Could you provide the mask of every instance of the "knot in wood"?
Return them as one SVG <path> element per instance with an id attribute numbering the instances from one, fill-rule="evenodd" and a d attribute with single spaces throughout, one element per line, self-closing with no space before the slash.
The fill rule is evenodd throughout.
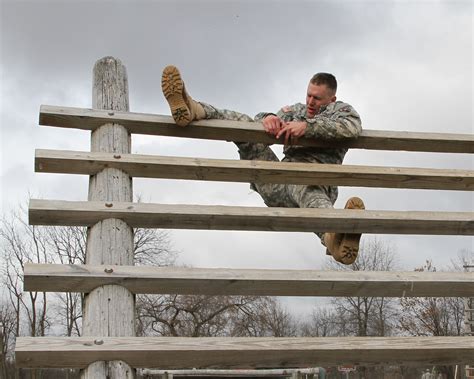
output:
<path id="1" fill-rule="evenodd" d="M 117 154 L 116 153 L 113 157 L 116 159 L 120 159 L 121 157 L 121 155 Z"/>
<path id="2" fill-rule="evenodd" d="M 105 342 L 104 341 L 100 339 L 96 339 L 95 341 L 94 339 L 94 344 L 97 345 L 101 345 Z"/>
<path id="3" fill-rule="evenodd" d="M 114 114 L 114 112 L 108 112 L 109 117 L 110 116 L 113 116 Z"/>
<path id="4" fill-rule="evenodd" d="M 111 272 L 112 274 L 114 270 L 111 268 L 106 268 L 105 267 L 104 272 L 110 274 Z"/>
<path id="5" fill-rule="evenodd" d="M 111 203 L 105 203 L 105 206 L 111 208 L 109 207 L 113 207 L 113 204 Z"/>

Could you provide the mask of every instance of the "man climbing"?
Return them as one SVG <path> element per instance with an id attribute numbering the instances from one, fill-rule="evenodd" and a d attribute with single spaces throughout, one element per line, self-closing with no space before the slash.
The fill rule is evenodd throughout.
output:
<path id="1" fill-rule="evenodd" d="M 284 137 L 285 145 L 283 162 L 297 162 L 342 164 L 347 148 L 326 148 L 298 146 L 297 142 L 300 137 L 328 140 L 350 138 L 355 138 L 362 132 L 360 116 L 350 105 L 336 100 L 337 80 L 332 74 L 324 73 L 314 74 L 307 87 L 306 104 L 299 103 L 283 107 L 277 114 L 269 113 L 259 113 L 253 119 L 247 115 L 234 111 L 218 109 L 211 105 L 193 100 L 187 92 L 179 70 L 174 66 L 167 66 L 162 73 L 162 89 L 176 124 L 184 127 L 194 120 L 207 119 L 218 119 L 244 121 L 250 122 L 254 121 L 261 122 L 266 132 L 278 138 Z M 260 183 L 252 183 L 250 187 L 259 193 L 268 207 L 332 208 L 338 196 L 337 187 L 329 186 Z M 352 264 L 357 258 L 361 234 L 324 232 L 326 233 L 316 233 L 327 248 L 327 254 L 333 256 L 335 260 L 344 264 Z M 248 142 L 235 142 L 239 149 L 240 158 L 248 160 L 280 161 L 267 144 Z M 345 209 L 365 209 L 363 201 L 357 197 L 351 197 L 345 205 Z"/>

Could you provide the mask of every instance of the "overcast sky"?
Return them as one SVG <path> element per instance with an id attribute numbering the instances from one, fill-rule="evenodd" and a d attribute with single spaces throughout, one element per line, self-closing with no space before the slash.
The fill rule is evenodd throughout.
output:
<path id="1" fill-rule="evenodd" d="M 135 112 L 170 114 L 160 90 L 161 69 L 170 63 L 179 66 L 192 97 L 218 106 L 254 115 L 260 111 L 276 111 L 282 106 L 304 101 L 307 83 L 312 74 L 321 71 L 333 72 L 339 81 L 338 98 L 354 106 L 361 115 L 364 129 L 462 133 L 473 133 L 473 7 L 471 1 L 122 1 L 38 1 L 1 1 L 1 183 L 2 213 L 14 208 L 30 195 L 47 199 L 86 200 L 88 179 L 81 176 L 34 173 L 34 149 L 41 148 L 86 151 L 90 149 L 90 132 L 38 126 L 39 106 L 43 104 L 91 108 L 92 69 L 96 60 L 110 55 L 122 60 L 128 71 L 130 94 L 130 110 Z M 173 246 L 181 252 L 179 262 L 202 267 L 321 269 L 327 259 L 318 239 L 311 233 L 171 231 Z M 251 192 L 247 184 L 134 179 L 134 192 L 146 202 L 264 206 L 258 194 Z M 341 187 L 336 207 L 342 207 L 349 196 L 362 196 L 368 209 L 380 210 L 474 211 L 472 193 L 453 191 L 369 189 Z M 461 250 L 473 250 L 473 238 L 463 236 L 437 236 L 383 235 L 379 237 L 394 247 L 404 268 L 410 270 L 431 258 L 439 266 L 447 265 Z M 465 154 L 440 154 L 351 150 L 345 158 L 347 164 L 473 169 L 473 158 Z M 236 148 L 230 143 L 135 135 L 132 140 L 132 153 L 238 159 Z"/>

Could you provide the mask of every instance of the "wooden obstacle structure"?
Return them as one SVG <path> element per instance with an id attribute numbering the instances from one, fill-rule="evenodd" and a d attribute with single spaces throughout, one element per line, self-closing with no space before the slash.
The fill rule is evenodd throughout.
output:
<path id="1" fill-rule="evenodd" d="M 37 150 L 35 165 L 37 171 L 90 175 L 88 202 L 32 200 L 29 209 L 30 223 L 34 225 L 80 225 L 90 227 L 87 244 L 87 265 L 25 265 L 25 291 L 78 291 L 86 293 L 82 337 L 17 338 L 16 359 L 18 366 L 28 368 L 81 367 L 85 378 L 133 378 L 135 368 L 179 369 L 199 367 L 216 368 L 276 368 L 347 364 L 466 364 L 473 361 L 474 353 L 473 337 L 337 337 L 315 338 L 229 338 L 135 337 L 134 293 L 222 295 L 323 296 L 390 296 L 471 297 L 474 293 L 473 273 L 419 272 L 329 272 L 309 270 L 247 270 L 133 267 L 133 227 L 196 229 L 289 231 L 325 231 L 373 233 L 474 235 L 474 218 L 472 212 L 410 212 L 239 207 L 148 204 L 132 202 L 132 177 L 147 177 L 196 180 L 246 181 L 468 191 L 474 190 L 473 171 L 304 164 L 163 157 L 130 154 L 131 133 L 197 138 L 278 143 L 257 123 L 210 120 L 203 120 L 183 128 L 176 126 L 170 117 L 129 112 L 126 70 L 120 61 L 107 57 L 97 62 L 94 71 L 93 109 L 41 106 L 40 125 L 91 130 L 91 152 Z M 365 131 L 355 140 L 325 141 L 323 146 L 474 154 L 473 135 L 371 131 Z M 300 144 L 319 146 L 320 141 L 302 139 Z"/>

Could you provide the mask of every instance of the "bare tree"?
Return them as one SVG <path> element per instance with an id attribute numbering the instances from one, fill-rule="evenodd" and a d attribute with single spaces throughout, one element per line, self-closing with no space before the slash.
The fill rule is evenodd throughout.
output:
<path id="1" fill-rule="evenodd" d="M 47 263 L 51 262 L 51 255 L 49 254 L 46 234 L 43 228 L 27 225 L 23 220 L 20 213 L 14 213 L 10 220 L 3 219 L 0 231 L 0 235 L 5 262 L 3 274 L 7 292 L 11 303 L 16 313 L 16 336 L 21 333 L 21 326 L 20 317 L 25 315 L 26 321 L 24 326 L 28 329 L 23 333 L 33 336 L 44 336 L 49 326 L 49 318 L 47 312 L 47 307 L 48 299 L 46 293 L 42 292 L 33 292 L 23 293 L 22 289 L 23 285 L 23 271 L 25 263 L 33 262 L 38 263 Z"/>
<path id="2" fill-rule="evenodd" d="M 398 327 L 401 332 L 409 335 L 418 336 L 458 336 L 463 334 L 463 326 L 464 306 L 462 298 L 414 298 L 406 297 L 400 299 L 400 310 L 398 318 Z M 438 370 L 449 378 L 454 377 L 454 367 L 450 366 L 439 366 Z M 431 261 L 427 261 L 423 266 L 415 269 L 415 271 L 425 271 L 433 272 L 438 271 Z M 459 260 L 453 262 L 451 269 L 462 270 L 462 256 Z"/>
<path id="3" fill-rule="evenodd" d="M 268 336 L 280 337 L 289 336 L 296 336 L 297 332 L 298 326 L 294 318 L 287 309 L 285 309 L 279 301 L 273 297 L 253 297 L 248 299 L 247 303 L 242 303 L 232 315 L 230 336 L 251 336 L 255 337 Z"/>
<path id="4" fill-rule="evenodd" d="M 311 315 L 308 320 L 304 321 L 301 325 L 301 332 L 302 336 L 315 337 L 321 337 L 338 336 L 340 335 L 339 324 L 340 324 L 338 320 L 339 317 L 336 311 L 333 307 L 325 307 L 313 310 Z"/>
<path id="5" fill-rule="evenodd" d="M 48 263 L 52 261 L 48 250 L 47 237 L 44 229 L 28 225 L 23 220 L 21 212 L 17 212 L 9 219 L 3 219 L 0 228 L 0 241 L 3 252 L 4 265 L 2 274 L 9 303 L 15 314 L 14 325 L 15 331 L 14 336 L 24 335 L 35 336 L 45 336 L 50 326 L 50 319 L 48 311 L 48 302 L 49 298 L 45 292 L 22 292 L 24 264 L 32 262 L 39 263 Z M 31 378 L 36 378 L 39 374 L 40 370 L 31 370 Z"/>
<path id="6" fill-rule="evenodd" d="M 463 310 L 462 298 L 419 298 L 405 297 L 400 299 L 400 305 L 401 307 L 398 319 L 398 328 L 405 333 L 416 336 L 450 336 L 461 335 L 462 328 Z M 414 270 L 417 271 L 424 271 L 435 272 L 436 268 L 431 261 L 426 261 L 425 265 Z"/>
<path id="7" fill-rule="evenodd" d="M 137 298 L 137 308 L 139 312 L 139 317 L 141 325 L 142 333 L 168 336 L 214 336 L 225 335 L 228 327 L 229 315 L 236 307 L 241 306 L 246 303 L 246 297 L 219 296 L 175 295 L 165 295 L 161 296 L 151 295 L 142 295 Z"/>
<path id="8" fill-rule="evenodd" d="M 87 229 L 83 227 L 50 227 L 45 229 L 48 237 L 49 248 L 54 261 L 63 264 L 84 264 L 86 254 L 85 249 L 86 243 Z M 82 304 L 84 296 L 80 293 L 55 293 L 56 299 L 57 300 L 54 304 L 55 314 L 55 323 L 61 325 L 66 336 L 81 335 Z"/>
<path id="9" fill-rule="evenodd" d="M 332 302 L 337 312 L 339 323 L 339 335 L 345 335 L 368 336 L 383 336 L 390 335 L 393 330 L 394 324 L 393 320 L 395 315 L 395 303 L 393 299 L 381 297 L 347 297 L 345 298 L 334 298 Z M 331 261 L 328 266 L 333 270 L 354 271 L 392 271 L 396 266 L 396 256 L 393 247 L 375 238 L 362 244 L 358 258 L 351 266 L 344 266 Z"/>
<path id="10" fill-rule="evenodd" d="M 2 284 L 1 296 L 5 299 L 0 305 L 0 322 L 3 322 L 4 338 L 9 337 L 3 347 L 6 351 L 4 357 L 12 355 L 16 336 L 22 335 L 45 336 L 54 326 L 54 332 L 69 336 L 81 334 L 82 309 L 83 295 L 79 293 L 65 293 L 23 292 L 23 272 L 25 263 L 43 263 L 84 264 L 86 244 L 87 228 L 79 227 L 40 227 L 27 225 L 25 212 L 21 207 L 18 211 L 2 218 L 0 225 L 0 245 L 2 252 L 0 256 L 0 280 Z M 176 255 L 171 245 L 167 231 L 138 229 L 135 232 L 135 255 L 138 263 L 161 266 L 173 263 Z M 32 377 L 36 377 L 40 371 L 31 371 Z M 8 327 L 9 332 L 4 331 Z"/>
<path id="11" fill-rule="evenodd" d="M 139 324 L 139 333 L 143 335 L 148 334 L 171 336 L 295 336 L 297 330 L 296 323 L 290 314 L 275 298 L 252 296 L 208 296 L 186 295 L 142 295 L 137 298 L 137 304 Z"/>
<path id="12" fill-rule="evenodd" d="M 170 237 L 168 232 L 162 230 L 137 228 L 134 231 L 134 256 L 135 264 L 140 265 L 160 266 L 159 267 L 174 265 L 178 253 L 172 248 Z"/>
<path id="13" fill-rule="evenodd" d="M 167 266 L 173 264 L 176 258 L 176 253 L 172 248 L 168 232 L 162 230 L 138 228 L 134 230 L 134 252 L 135 262 L 142 265 L 163 266 Z M 48 242 L 52 257 L 59 263 L 64 264 L 86 264 L 86 250 L 87 228 L 83 227 L 47 227 L 46 231 L 48 238 Z M 54 305 L 56 318 L 55 318 L 56 323 L 62 326 L 65 334 L 68 336 L 75 335 L 81 335 L 82 307 L 83 301 L 83 294 L 77 293 L 56 293 L 57 301 Z"/>
<path id="14" fill-rule="evenodd" d="M 16 319 L 15 312 L 9 301 L 2 296 L 0 299 L 0 377 L 4 378 L 15 375 L 11 371 L 13 364 L 13 346 L 15 338 L 15 325 Z"/>
<path id="15" fill-rule="evenodd" d="M 321 323 L 325 324 L 332 335 L 347 336 L 384 336 L 392 334 L 394 330 L 396 310 L 396 303 L 392 298 L 376 297 L 346 297 L 332 299 L 333 310 L 327 311 L 327 314 L 315 312 L 316 317 L 310 325 L 309 332 L 315 332 L 314 326 Z M 396 255 L 392 246 L 374 237 L 361 245 L 358 258 L 351 266 L 343 266 L 331 260 L 327 265 L 329 269 L 341 271 L 391 271 L 397 267 Z M 362 366 L 357 369 L 360 378 L 380 377 L 384 375 L 384 367 L 366 367 Z M 332 318 L 332 322 L 327 318 Z"/>

